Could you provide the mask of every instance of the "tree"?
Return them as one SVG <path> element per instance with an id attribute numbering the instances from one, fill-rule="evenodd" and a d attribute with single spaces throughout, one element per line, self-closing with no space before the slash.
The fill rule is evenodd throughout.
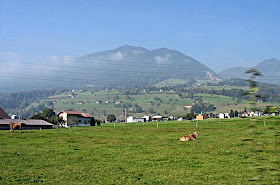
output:
<path id="1" fill-rule="evenodd" d="M 55 113 L 53 109 L 48 108 L 43 110 L 42 111 L 42 116 L 48 119 L 55 116 Z"/>
<path id="2" fill-rule="evenodd" d="M 195 113 L 208 112 L 214 111 L 216 108 L 213 104 L 199 103 L 198 103 L 193 106 L 192 107 L 190 111 L 191 113 Z"/>
<path id="3" fill-rule="evenodd" d="M 151 108 L 147 111 L 152 114 L 156 112 L 153 110 L 155 109 Z"/>
<path id="4" fill-rule="evenodd" d="M 273 106 L 266 106 L 266 107 L 263 112 L 265 114 L 271 113 L 271 107 Z"/>
<path id="5" fill-rule="evenodd" d="M 233 110 L 231 110 L 229 114 L 229 115 L 231 118 L 235 116 Z"/>
<path id="6" fill-rule="evenodd" d="M 55 115 L 55 111 L 54 113 L 53 109 L 47 108 L 49 109 L 45 109 L 41 111 L 43 112 L 39 112 L 31 116 L 29 119 L 39 119 L 47 121 L 53 124 L 61 123 L 63 122 L 62 118 L 61 118 L 57 115 Z"/>
<path id="7" fill-rule="evenodd" d="M 90 121 L 90 125 L 93 126 L 95 126 L 97 119 L 96 121 L 94 117 L 92 117 Z"/>
<path id="8" fill-rule="evenodd" d="M 115 115 L 111 114 L 107 116 L 107 121 L 110 122 L 115 122 L 116 120 L 116 119 Z"/>
<path id="9" fill-rule="evenodd" d="M 246 73 L 251 74 L 250 78 L 247 80 L 245 81 L 249 82 L 250 86 L 250 89 L 248 91 L 244 92 L 244 95 L 248 95 L 249 96 L 251 101 L 250 102 L 251 107 L 249 108 L 253 111 L 256 111 L 257 110 L 256 105 L 256 99 L 260 97 L 261 96 L 256 93 L 260 90 L 259 89 L 257 85 L 257 82 L 255 80 L 256 77 L 261 76 L 263 75 L 255 68 L 252 68 L 246 71 Z"/>
<path id="10" fill-rule="evenodd" d="M 186 115 L 186 119 L 189 120 L 191 120 L 195 118 L 197 116 L 195 114 L 191 113 L 187 113 Z"/>

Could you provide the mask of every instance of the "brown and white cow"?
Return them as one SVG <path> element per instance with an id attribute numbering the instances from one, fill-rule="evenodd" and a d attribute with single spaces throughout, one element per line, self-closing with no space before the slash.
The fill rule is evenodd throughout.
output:
<path id="1" fill-rule="evenodd" d="M 23 123 L 14 123 L 10 122 L 10 132 L 12 132 L 12 130 L 17 129 L 19 129 L 19 133 L 21 133 L 21 130 L 24 128 L 22 127 L 26 125 Z"/>
<path id="2" fill-rule="evenodd" d="M 192 133 L 194 134 L 187 135 L 180 138 L 180 141 L 187 141 L 196 140 L 196 138 L 198 135 L 198 133 L 196 132 Z"/>

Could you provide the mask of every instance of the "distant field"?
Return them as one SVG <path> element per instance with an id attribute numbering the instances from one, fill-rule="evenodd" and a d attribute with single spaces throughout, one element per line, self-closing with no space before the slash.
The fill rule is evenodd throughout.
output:
<path id="1" fill-rule="evenodd" d="M 104 124 L 100 127 L 85 127 L 66 129 L 40 130 L 25 130 L 20 133 L 0 130 L 1 141 L 0 145 L 0 184 L 28 184 L 32 183 L 55 184 L 279 184 L 279 132 L 280 126 L 279 117 L 270 119 L 263 118 L 252 121 L 248 119 L 216 120 L 199 121 L 197 128 L 194 122 L 158 122 L 159 128 L 155 122 L 142 124 L 142 123 L 129 124 L 119 123 L 114 129 L 113 124 Z M 180 142 L 178 138 L 195 131 L 199 133 L 197 140 L 190 142 Z M 257 126 L 254 130 L 250 127 L 253 123 Z M 266 127 L 263 126 L 266 121 Z"/>
<path id="2" fill-rule="evenodd" d="M 98 119 L 105 119 L 108 114 L 114 114 L 119 119 L 124 119 L 124 104 L 128 104 L 132 105 L 128 109 L 128 116 L 136 116 L 141 117 L 145 115 L 152 116 L 158 114 L 166 116 L 181 116 L 190 112 L 190 109 L 184 109 L 185 105 L 190 105 L 194 103 L 194 99 L 187 98 L 189 93 L 181 93 L 183 97 L 179 97 L 175 92 L 164 91 L 166 92 L 152 91 L 148 92 L 142 92 L 136 95 L 124 95 L 120 90 L 101 90 L 94 92 L 89 91 L 81 92 L 67 92 L 54 96 L 49 97 L 33 103 L 26 108 L 29 109 L 37 106 L 40 104 L 48 104 L 48 102 L 57 102 L 51 106 L 56 111 L 72 109 L 76 111 L 89 113 Z M 201 97 L 204 103 L 213 103 L 218 108 L 212 113 L 229 112 L 232 110 L 243 111 L 245 107 L 250 107 L 248 101 L 238 99 L 227 96 L 209 94 L 203 93 L 205 94 L 193 94 L 197 97 Z M 258 103 L 257 106 L 263 109 L 268 105 L 278 106 L 280 104 L 265 102 L 263 103 Z M 134 105 L 137 104 L 142 108 L 142 112 L 136 112 Z M 117 100 L 121 102 L 118 107 L 116 105 Z M 83 102 L 83 104 L 78 104 L 79 102 Z M 234 89 L 238 87 L 230 87 Z M 149 110 L 153 109 L 153 113 Z"/>

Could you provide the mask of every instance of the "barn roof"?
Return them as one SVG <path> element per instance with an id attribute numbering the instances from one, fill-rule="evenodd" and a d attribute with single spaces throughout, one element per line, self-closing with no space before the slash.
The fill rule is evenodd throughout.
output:
<path id="1" fill-rule="evenodd" d="M 29 119 L 25 120 L 17 119 L 0 119 L 0 124 L 10 124 L 11 122 L 16 123 L 14 122 L 19 123 L 25 123 L 26 125 L 39 126 L 52 126 L 54 125 L 46 121 L 42 120 Z"/>
<path id="2" fill-rule="evenodd" d="M 11 119 L 9 115 L 0 107 L 0 119 Z"/>

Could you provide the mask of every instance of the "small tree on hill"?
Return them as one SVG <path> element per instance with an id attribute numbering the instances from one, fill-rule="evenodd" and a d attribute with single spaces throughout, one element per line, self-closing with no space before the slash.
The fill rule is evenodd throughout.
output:
<path id="1" fill-rule="evenodd" d="M 110 122 L 115 122 L 116 120 L 116 119 L 115 115 L 111 114 L 107 116 L 107 121 Z"/>
<path id="2" fill-rule="evenodd" d="M 229 114 L 229 115 L 231 118 L 235 116 L 233 110 L 231 110 Z"/>

